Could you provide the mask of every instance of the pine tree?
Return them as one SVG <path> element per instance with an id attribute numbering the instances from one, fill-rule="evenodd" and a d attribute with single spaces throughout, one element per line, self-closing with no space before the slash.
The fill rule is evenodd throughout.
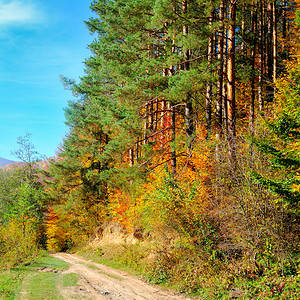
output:
<path id="1" fill-rule="evenodd" d="M 290 63 L 287 75 L 278 80 L 277 87 L 278 91 L 276 96 L 277 104 L 277 113 L 276 117 L 267 123 L 274 137 L 272 141 L 256 141 L 258 148 L 267 155 L 272 166 L 275 172 L 274 178 L 267 178 L 257 173 L 252 173 L 256 181 L 267 187 L 288 203 L 293 204 L 298 204 L 300 200 L 300 180 L 299 176 L 300 166 L 300 155 L 299 151 L 300 139 L 300 113 L 299 108 L 300 102 L 298 81 L 300 72 L 299 58 Z"/>

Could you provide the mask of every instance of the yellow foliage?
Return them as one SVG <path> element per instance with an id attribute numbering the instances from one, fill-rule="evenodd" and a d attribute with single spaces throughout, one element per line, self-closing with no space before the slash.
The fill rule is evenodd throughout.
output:
<path id="1" fill-rule="evenodd" d="M 60 251 L 65 248 L 67 239 L 68 239 L 69 235 L 63 228 L 61 221 L 56 213 L 54 212 L 53 207 L 49 207 L 46 225 L 47 248 L 47 250 L 54 251 Z"/>
<path id="2" fill-rule="evenodd" d="M 21 223 L 18 217 L 11 219 L 9 223 L 4 226 L 0 226 L 0 268 L 9 268 L 19 263 L 22 263 L 30 259 L 35 256 L 38 251 L 38 232 L 33 225 L 35 220 L 31 219 L 23 220 Z"/>

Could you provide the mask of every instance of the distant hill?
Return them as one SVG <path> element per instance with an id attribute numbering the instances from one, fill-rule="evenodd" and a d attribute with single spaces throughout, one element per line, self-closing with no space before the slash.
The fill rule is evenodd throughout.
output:
<path id="1" fill-rule="evenodd" d="M 7 170 L 9 170 L 17 168 L 24 165 L 24 163 L 19 161 L 14 161 L 3 158 L 0 157 L 0 169 Z M 36 162 L 34 164 L 37 169 L 46 169 L 50 164 L 49 159 L 47 158 L 44 159 Z"/>
<path id="2" fill-rule="evenodd" d="M 3 158 L 0 157 L 0 166 L 5 166 L 9 164 L 13 164 L 17 162 Z"/>

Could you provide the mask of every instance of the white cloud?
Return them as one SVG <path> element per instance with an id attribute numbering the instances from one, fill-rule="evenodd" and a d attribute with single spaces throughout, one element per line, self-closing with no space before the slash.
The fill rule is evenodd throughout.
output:
<path id="1" fill-rule="evenodd" d="M 41 20 L 40 14 L 39 14 L 36 6 L 33 2 L 29 1 L 17 0 L 6 1 L 4 0 L 0 0 L 0 25 L 18 25 L 22 24 L 35 23 Z"/>

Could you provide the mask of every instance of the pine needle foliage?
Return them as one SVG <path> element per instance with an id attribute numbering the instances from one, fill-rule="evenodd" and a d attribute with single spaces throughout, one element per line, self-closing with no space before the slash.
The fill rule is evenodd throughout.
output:
<path id="1" fill-rule="evenodd" d="M 298 78 L 299 76 L 299 58 L 294 60 L 294 65 L 290 64 L 286 75 L 278 81 L 277 85 L 279 90 L 277 96 L 278 105 L 275 117 L 271 119 L 267 122 L 272 139 L 258 141 L 257 139 L 255 142 L 259 150 L 268 155 L 271 166 L 275 171 L 275 178 L 267 178 L 257 173 L 253 172 L 252 174 L 256 181 L 271 190 L 278 195 L 288 203 L 293 204 L 298 204 L 300 200 L 300 192 L 299 188 L 300 184 L 300 153 L 299 149 L 300 141 L 300 112 L 299 110 L 300 98 Z"/>

